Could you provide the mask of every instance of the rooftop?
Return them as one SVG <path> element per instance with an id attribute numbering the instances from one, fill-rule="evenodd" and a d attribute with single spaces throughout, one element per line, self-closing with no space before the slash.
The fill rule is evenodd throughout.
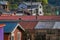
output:
<path id="1" fill-rule="evenodd" d="M 60 21 L 60 16 L 0 16 L 0 21 L 3 20 L 19 20 L 19 18 L 24 21 Z"/>
<path id="2" fill-rule="evenodd" d="M 0 27 L 4 27 L 6 25 L 4 24 L 0 24 Z"/>

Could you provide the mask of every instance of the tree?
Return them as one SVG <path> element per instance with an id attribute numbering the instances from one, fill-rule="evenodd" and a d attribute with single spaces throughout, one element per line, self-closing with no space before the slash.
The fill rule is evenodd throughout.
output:
<path id="1" fill-rule="evenodd" d="M 48 0 L 43 0 L 41 1 L 45 4 L 48 4 Z"/>

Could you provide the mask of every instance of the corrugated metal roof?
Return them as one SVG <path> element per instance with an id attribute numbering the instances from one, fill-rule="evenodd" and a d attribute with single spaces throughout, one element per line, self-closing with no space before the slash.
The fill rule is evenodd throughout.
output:
<path id="1" fill-rule="evenodd" d="M 7 33 L 8 33 L 12 32 L 15 27 L 16 27 L 17 23 L 7 22 L 3 23 L 7 26 L 4 27 L 4 32 Z"/>
<path id="2" fill-rule="evenodd" d="M 36 16 L 0 16 L 0 20 L 19 20 L 20 17 L 22 20 L 36 20 Z M 59 20 L 60 22 L 60 16 L 37 16 L 37 20 L 49 20 L 47 21 L 52 20 L 58 21 Z"/>
<path id="3" fill-rule="evenodd" d="M 38 22 L 38 23 L 35 28 L 36 29 L 60 29 L 60 22 L 56 22 L 58 21 L 54 22 L 50 21 L 51 22 L 47 21 L 49 22 Z"/>
<path id="4" fill-rule="evenodd" d="M 24 21 L 26 22 L 23 21 L 19 23 L 24 29 L 34 29 L 35 25 L 36 27 L 37 22 L 33 22 L 29 21 L 31 22 L 28 22 Z"/>
<path id="5" fill-rule="evenodd" d="M 52 28 L 56 29 L 60 29 L 60 22 L 55 22 L 54 27 Z"/>
<path id="6" fill-rule="evenodd" d="M 44 28 L 48 29 L 53 28 L 55 22 L 38 22 L 38 23 L 35 28 L 36 29 L 46 29 Z"/>

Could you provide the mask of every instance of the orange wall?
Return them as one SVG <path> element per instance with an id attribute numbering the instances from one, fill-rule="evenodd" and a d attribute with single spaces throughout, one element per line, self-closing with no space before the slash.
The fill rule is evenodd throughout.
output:
<path id="1" fill-rule="evenodd" d="M 4 40 L 10 40 L 10 35 L 8 34 L 4 34 Z"/>
<path id="2" fill-rule="evenodd" d="M 20 32 L 20 37 L 21 39 L 19 40 L 22 40 L 22 32 L 17 29 L 14 31 L 14 36 L 15 40 L 18 40 L 17 35 L 18 32 Z"/>
<path id="3" fill-rule="evenodd" d="M 19 40 L 22 40 L 22 32 L 17 29 L 13 32 L 14 34 L 14 40 L 18 40 L 17 38 L 17 34 L 19 31 L 21 35 L 20 36 L 21 39 Z M 8 35 L 10 34 L 4 34 L 4 40 L 10 40 L 11 39 L 10 35 L 12 34 Z"/>

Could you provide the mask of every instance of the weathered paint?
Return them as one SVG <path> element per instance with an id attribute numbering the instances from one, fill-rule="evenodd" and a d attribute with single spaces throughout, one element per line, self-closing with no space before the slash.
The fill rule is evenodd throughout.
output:
<path id="1" fill-rule="evenodd" d="M 3 35 L 4 37 L 3 32 L 3 28 L 1 26 L 0 31 L 0 40 L 4 40 Z"/>

